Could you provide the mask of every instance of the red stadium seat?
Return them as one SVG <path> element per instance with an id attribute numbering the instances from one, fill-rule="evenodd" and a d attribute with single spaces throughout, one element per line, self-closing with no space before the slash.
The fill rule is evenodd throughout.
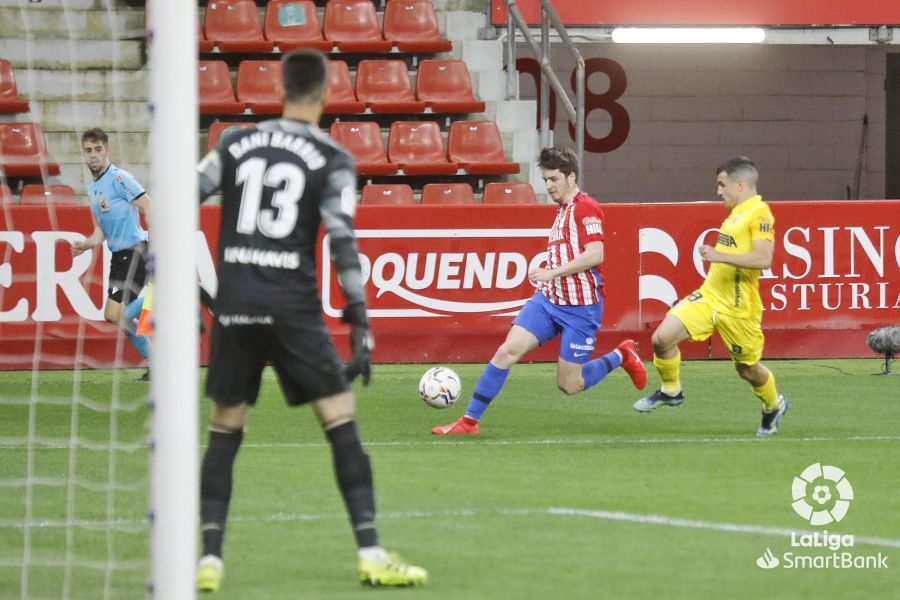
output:
<path id="1" fill-rule="evenodd" d="M 10 114 L 28 112 L 29 108 L 29 103 L 19 97 L 14 73 L 10 61 L 2 59 L 0 59 L 0 113 Z"/>
<path id="2" fill-rule="evenodd" d="M 199 98 L 200 114 L 240 114 L 244 112 L 245 107 L 243 103 L 236 101 L 232 85 L 230 73 L 227 64 L 223 61 L 199 61 L 198 70 Z"/>
<path id="3" fill-rule="evenodd" d="M 282 110 L 282 103 L 279 93 L 279 89 L 282 84 L 282 71 L 280 62 L 276 60 L 246 60 L 241 62 L 238 69 L 236 91 L 238 101 L 243 103 L 255 114 L 280 114 Z"/>
<path id="4" fill-rule="evenodd" d="M 415 200 L 412 189 L 409 185 L 403 184 L 369 184 L 363 187 L 360 204 L 363 205 L 404 205 L 415 204 Z"/>
<path id="5" fill-rule="evenodd" d="M 499 132 L 495 122 L 491 121 L 457 121 L 451 124 L 448 142 L 448 154 L 451 160 L 457 163 L 470 174 L 510 174 L 519 172 L 519 163 L 506 161 Z"/>
<path id="6" fill-rule="evenodd" d="M 208 53 L 213 51 L 215 44 L 207 38 L 205 32 L 198 21 L 198 48 L 200 52 L 204 53 Z"/>
<path id="7" fill-rule="evenodd" d="M 347 63 L 343 61 L 328 61 L 328 69 L 327 94 L 324 112 L 330 114 L 360 113 L 365 111 L 365 104 L 356 98 Z"/>
<path id="8" fill-rule="evenodd" d="M 206 10 L 205 25 L 206 38 L 211 41 L 223 52 L 271 52 L 273 48 L 273 42 L 264 39 L 257 8 L 254 0 L 216 0 L 208 3 Z"/>
<path id="9" fill-rule="evenodd" d="M 306 47 L 318 49 L 325 52 L 331 51 L 333 44 L 324 40 L 316 6 L 311 0 L 270 0 L 267 5 L 264 32 L 266 39 L 272 42 L 283 52 L 299 47 Z"/>
<path id="10" fill-rule="evenodd" d="M 8 185 L 4 184 L 0 184 L 0 204 L 10 204 L 14 203 L 14 199 L 11 190 Z"/>
<path id="11" fill-rule="evenodd" d="M 59 175 L 60 169 L 58 164 L 48 162 L 48 155 L 43 131 L 40 125 L 36 123 L 2 122 L 0 126 L 0 171 L 8 177 L 17 177 Z"/>
<path id="12" fill-rule="evenodd" d="M 489 183 L 485 185 L 482 201 L 482 204 L 533 204 L 537 202 L 533 187 L 529 183 L 521 182 L 499 182 L 495 183 Z"/>
<path id="13" fill-rule="evenodd" d="M 368 0 L 331 0 L 326 5 L 324 19 L 324 34 L 326 39 L 334 43 L 341 52 L 389 52 L 394 44 L 382 37 L 375 8 L 372 2 Z"/>
<path id="14" fill-rule="evenodd" d="M 424 60 L 419 63 L 416 81 L 417 98 L 425 103 L 434 113 L 480 113 L 485 111 L 485 103 L 475 98 L 473 93 L 468 68 L 463 60 Z"/>
<path id="15" fill-rule="evenodd" d="M 39 184 L 29 184 L 24 186 L 21 194 L 20 203 L 23 205 L 76 205 L 77 201 L 74 189 L 67 185 L 59 184 L 48 185 L 46 186 Z"/>
<path id="16" fill-rule="evenodd" d="M 359 100 L 366 103 L 367 107 L 374 113 L 420 113 L 424 111 L 425 103 L 414 98 L 405 61 L 399 60 L 364 60 L 359 63 L 356 80 L 356 93 Z"/>
<path id="17" fill-rule="evenodd" d="M 216 121 L 210 125 L 208 135 L 206 151 L 211 151 L 221 138 L 221 137 L 241 128 L 250 127 L 256 124 L 252 122 L 226 122 Z"/>
<path id="18" fill-rule="evenodd" d="M 466 204 L 474 204 L 475 200 L 472 188 L 468 183 L 432 183 L 424 186 L 420 204 L 427 205 L 443 205 Z"/>
<path id="19" fill-rule="evenodd" d="M 447 52 L 452 49 L 452 43 L 441 36 L 434 8 L 430 1 L 416 0 L 389 0 L 384 13 L 383 34 L 385 39 L 393 42 L 397 49 L 403 52 L 423 52 L 432 53 Z"/>
<path id="20" fill-rule="evenodd" d="M 459 166 L 454 162 L 448 161 L 438 124 L 433 121 L 414 122 L 394 121 L 391 126 L 388 143 L 388 156 L 390 161 L 400 167 L 405 175 L 428 175 L 455 174 Z"/>
<path id="21" fill-rule="evenodd" d="M 332 139 L 346 148 L 353 156 L 356 163 L 356 170 L 359 175 L 387 175 L 396 174 L 398 170 L 397 165 L 389 163 L 385 154 L 384 145 L 380 128 L 376 122 L 337 122 L 331 124 L 330 133 Z"/>

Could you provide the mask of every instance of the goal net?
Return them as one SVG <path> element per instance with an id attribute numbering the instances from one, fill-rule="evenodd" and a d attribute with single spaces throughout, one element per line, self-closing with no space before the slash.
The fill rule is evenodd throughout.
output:
<path id="1" fill-rule="evenodd" d="M 193 598 L 197 497 L 197 346 L 196 271 L 194 265 L 196 128 L 196 6 L 177 0 L 153 0 L 154 12 L 167 27 L 155 30 L 156 47 L 145 44 L 145 3 L 134 0 L 0 0 L 0 423 L 0 598 L 138 598 L 147 587 L 156 598 Z M 86 239 L 94 227 L 86 196 L 91 177 L 81 155 L 81 133 L 96 126 L 108 132 L 110 162 L 132 173 L 152 197 L 151 251 L 154 287 L 153 382 L 138 381 L 147 365 L 119 328 L 104 321 L 111 251 L 106 244 L 73 258 L 70 244 Z"/>

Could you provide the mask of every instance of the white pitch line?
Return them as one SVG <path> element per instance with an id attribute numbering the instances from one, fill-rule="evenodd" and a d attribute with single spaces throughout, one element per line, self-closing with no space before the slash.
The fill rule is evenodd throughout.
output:
<path id="1" fill-rule="evenodd" d="M 484 439 L 474 440 L 448 440 L 364 441 L 363 445 L 367 447 L 445 446 L 476 446 L 480 445 L 503 446 L 511 446 L 596 445 L 606 445 L 627 444 L 634 445 L 677 444 L 720 444 L 743 443 L 761 444 L 770 443 L 769 440 L 751 436 L 745 437 L 670 438 L 625 438 L 581 439 L 499 440 Z M 818 436 L 798 438 L 782 437 L 772 441 L 776 443 L 800 443 L 854 441 L 900 441 L 900 436 L 857 436 L 839 437 Z M 241 447 L 258 448 L 316 448 L 329 447 L 328 442 L 287 442 L 285 443 L 244 443 Z"/>
<path id="2" fill-rule="evenodd" d="M 725 532 L 783 536 L 788 537 L 792 534 L 813 534 L 813 530 L 802 530 L 765 526 L 710 522 L 688 519 L 675 518 L 659 515 L 646 515 L 616 511 L 591 510 L 567 508 L 549 508 L 546 513 L 553 515 L 566 516 L 579 516 L 605 520 L 697 529 L 702 529 Z M 900 548 L 900 540 L 854 535 L 854 542 L 863 544 L 896 548 Z"/>
<path id="3" fill-rule="evenodd" d="M 363 441 L 365 447 L 416 447 L 431 446 L 438 447 L 479 446 L 483 445 L 494 446 L 614 445 L 717 444 L 752 444 L 785 443 L 893 441 L 900 441 L 900 436 L 849 436 L 845 437 L 817 436 L 797 438 L 779 437 L 774 440 L 762 439 L 749 435 L 745 437 L 664 438 L 626 438 L 580 439 L 501 440 L 483 439 L 439 439 L 395 441 Z M 240 447 L 257 449 L 274 448 L 327 448 L 331 446 L 326 442 L 298 442 L 260 443 L 246 442 Z M 48 441 L 41 443 L 38 447 L 42 450 L 69 449 L 68 439 L 65 443 L 53 444 Z M 5 437 L 6 443 L 0 445 L 0 450 L 25 449 L 24 439 L 22 444 L 13 444 Z M 205 444 L 201 444 L 201 448 L 205 448 Z"/>
<path id="4" fill-rule="evenodd" d="M 792 534 L 811 534 L 815 531 L 767 526 L 712 522 L 650 514 L 558 507 L 532 508 L 489 510 L 410 511 L 382 512 L 376 516 L 381 520 L 393 520 L 451 518 L 474 518 L 500 515 L 507 516 L 532 516 L 583 517 L 601 520 L 724 532 L 731 533 L 788 537 Z M 228 521 L 245 523 L 310 522 L 347 519 L 344 513 L 321 514 L 289 513 L 276 513 L 269 515 L 233 515 Z M 101 521 L 80 520 L 70 523 L 59 521 L 34 521 L 29 526 L 37 528 L 63 527 L 67 525 L 85 528 L 101 528 L 107 525 L 114 525 L 118 527 L 147 525 L 146 520 L 118 520 L 111 524 Z M 900 549 L 900 539 L 883 538 L 854 534 L 854 543 Z M 23 524 L 4 520 L 0 525 L 4 528 L 21 528 Z"/>
<path id="5" fill-rule="evenodd" d="M 498 511 L 475 511 L 471 510 L 388 512 L 378 514 L 378 519 L 399 519 L 460 517 L 469 518 L 499 514 L 509 516 L 526 516 L 543 515 L 584 517 L 612 521 L 718 531 L 732 533 L 766 535 L 789 537 L 793 534 L 813 534 L 813 530 L 803 530 L 766 526 L 711 522 L 648 514 L 555 507 L 544 509 L 502 509 Z M 316 521 L 331 519 L 346 519 L 345 515 L 337 514 L 333 515 L 287 514 L 282 513 L 273 515 L 260 517 L 237 517 L 232 520 L 247 522 Z M 900 540 L 894 539 L 854 535 L 854 543 L 894 548 L 900 548 Z"/>

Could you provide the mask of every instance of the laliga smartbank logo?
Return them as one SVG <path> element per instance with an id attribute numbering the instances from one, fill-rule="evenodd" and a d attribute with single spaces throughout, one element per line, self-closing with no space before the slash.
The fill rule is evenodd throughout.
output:
<path id="1" fill-rule="evenodd" d="M 826 530 L 817 531 L 790 531 L 790 550 L 777 555 L 768 547 L 756 561 L 758 567 L 768 570 L 780 567 L 788 569 L 888 569 L 887 557 L 880 552 L 874 555 L 855 554 L 850 549 L 855 547 L 854 535 L 830 533 Z M 814 463 L 806 468 L 793 479 L 791 489 L 793 510 L 810 525 L 821 526 L 839 522 L 845 517 L 854 498 L 854 491 L 842 468 Z"/>

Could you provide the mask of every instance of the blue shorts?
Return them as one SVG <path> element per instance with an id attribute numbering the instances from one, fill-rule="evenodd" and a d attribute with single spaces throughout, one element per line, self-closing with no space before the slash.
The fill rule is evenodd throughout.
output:
<path id="1" fill-rule="evenodd" d="M 570 362 L 582 364 L 587 362 L 595 348 L 595 337 L 602 321 L 603 307 L 603 297 L 596 304 L 576 306 L 562 306 L 551 303 L 539 290 L 528 301 L 514 320 L 512 325 L 518 325 L 535 335 L 541 345 L 561 334 L 559 357 Z"/>

